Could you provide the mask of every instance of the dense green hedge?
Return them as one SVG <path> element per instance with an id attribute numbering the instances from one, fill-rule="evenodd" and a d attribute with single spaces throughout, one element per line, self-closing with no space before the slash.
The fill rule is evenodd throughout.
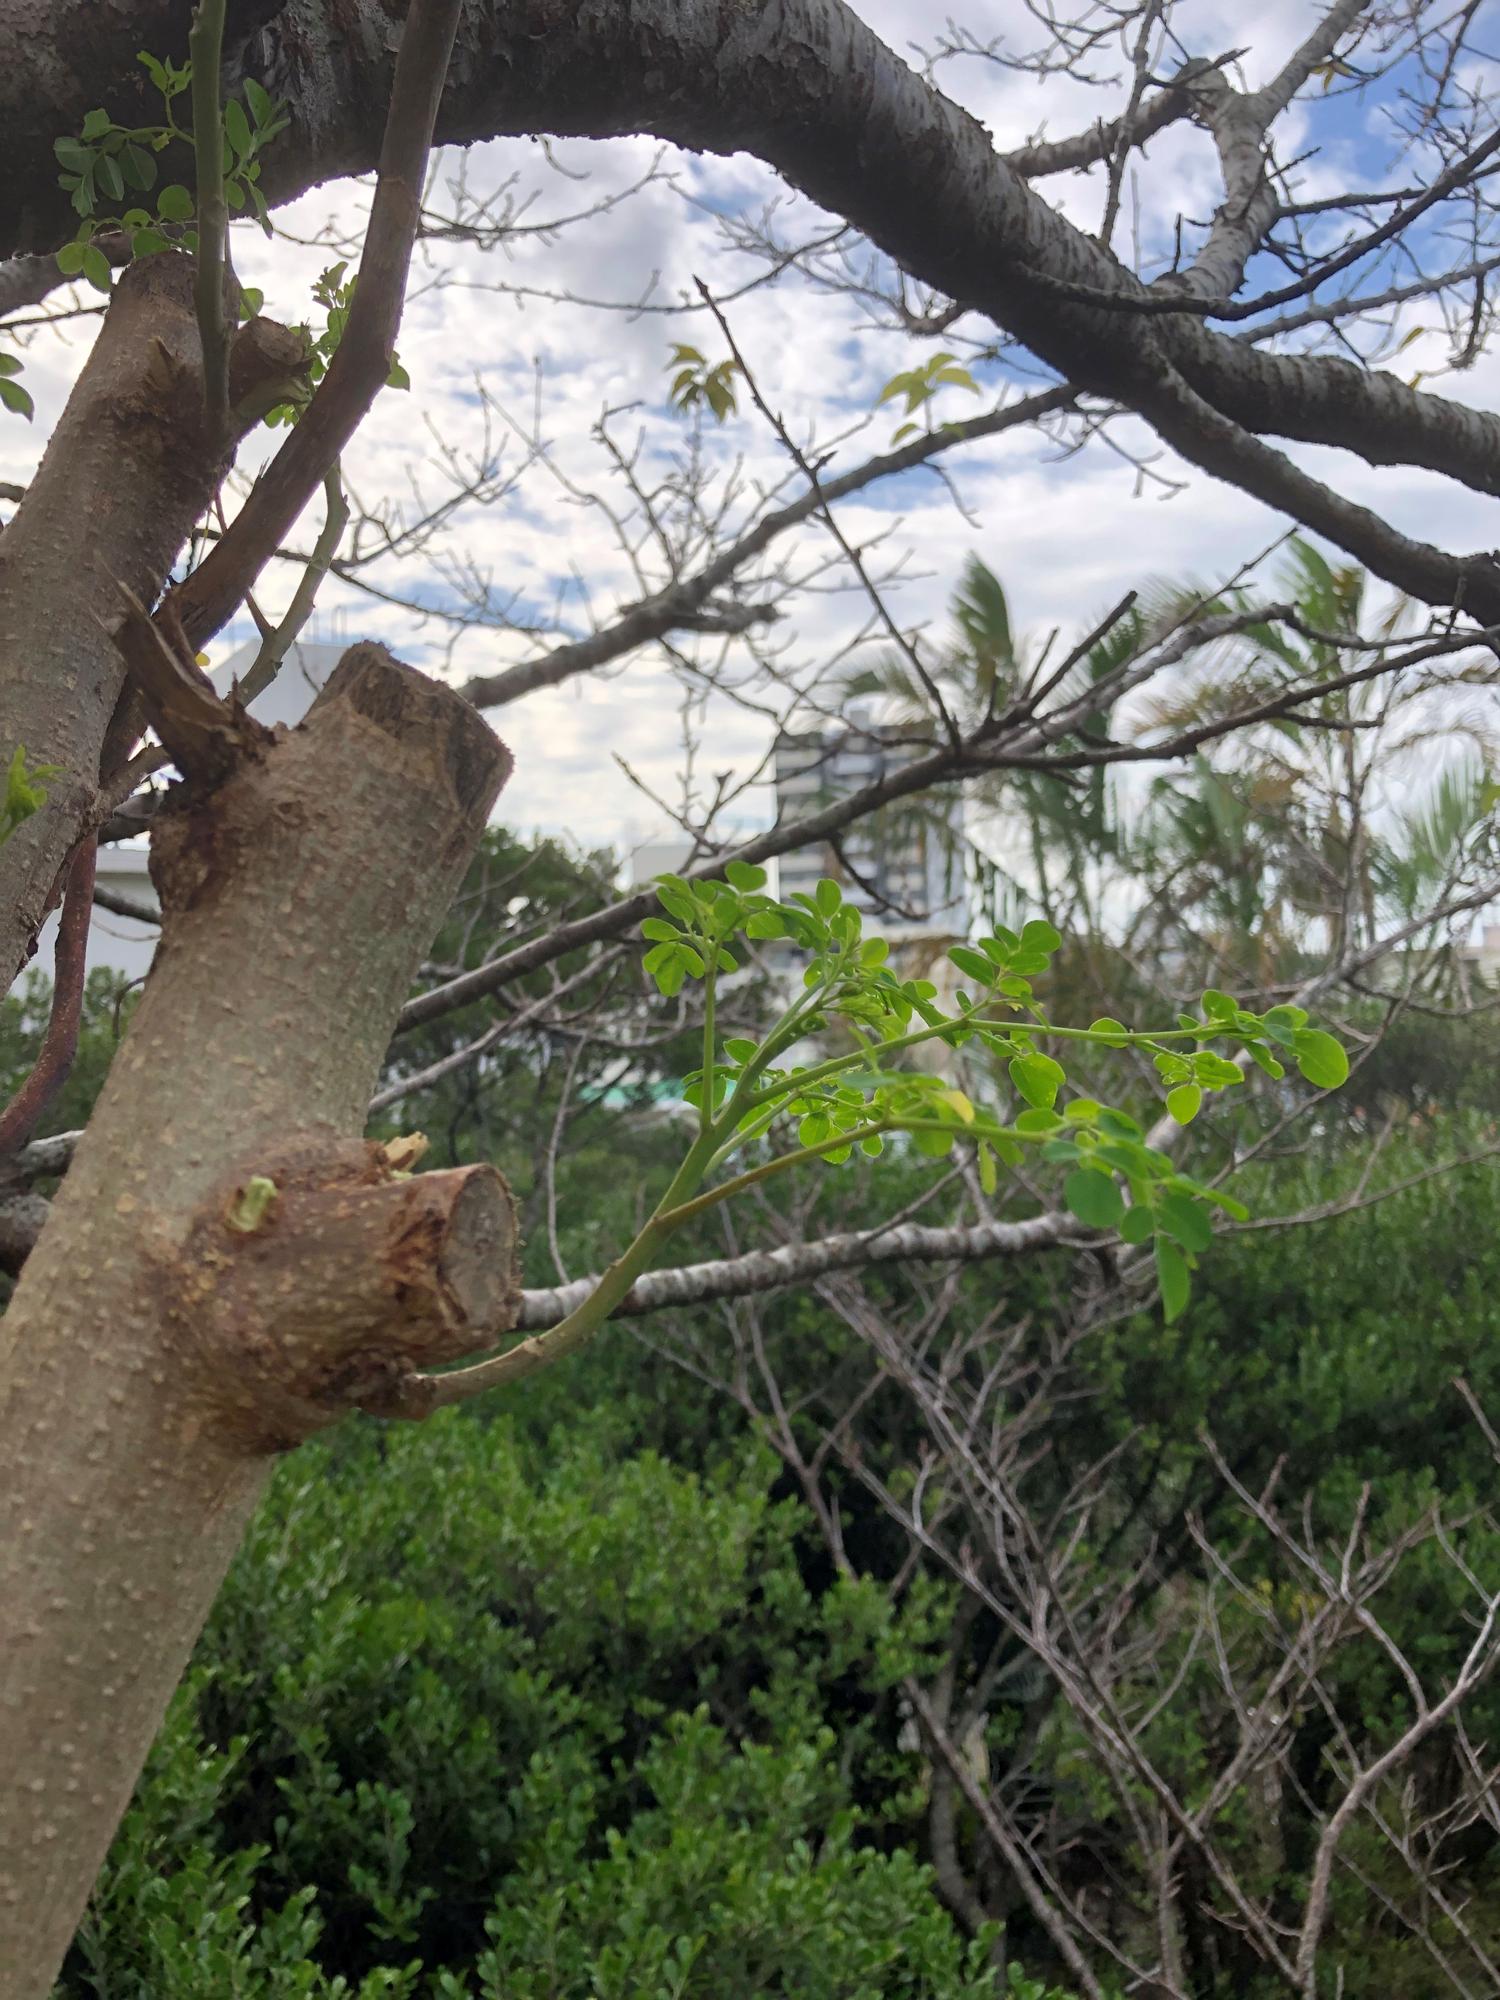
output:
<path id="1" fill-rule="evenodd" d="M 812 2000 L 977 2000 L 1000 1993 L 987 1944 L 963 1942 L 906 1843 L 919 1805 L 916 1760 L 891 1752 L 890 1684 L 923 1634 L 897 1630 L 879 1597 L 850 1584 L 810 1593 L 795 1562 L 796 1508 L 770 1497 L 774 1467 L 754 1450 L 695 1474 L 648 1452 L 621 1456 L 608 1410 L 547 1436 L 461 1412 L 416 1431 L 363 1431 L 303 1450 L 284 1467 L 227 1584 L 117 1843 L 59 1993 L 123 2000 L 205 2000 L 205 1996 L 473 1995 L 482 2000 L 744 2000 L 776 1993 Z M 857 1811 L 855 1791 L 882 1804 Z"/>

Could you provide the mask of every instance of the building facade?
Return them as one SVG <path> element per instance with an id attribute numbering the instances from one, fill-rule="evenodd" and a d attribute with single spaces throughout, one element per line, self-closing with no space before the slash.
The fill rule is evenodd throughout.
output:
<path id="1" fill-rule="evenodd" d="M 946 941 L 966 935 L 970 918 L 961 794 L 955 786 L 897 802 L 855 822 L 834 839 L 817 841 L 781 856 L 778 866 L 779 895 L 811 894 L 821 876 L 837 880 L 847 901 L 860 910 L 868 930 L 884 935 L 894 946 Z M 868 721 L 855 711 L 844 725 L 779 736 L 775 748 L 775 785 L 779 821 L 801 820 L 886 778 L 925 754 L 923 747 L 902 740 L 902 732 Z"/>

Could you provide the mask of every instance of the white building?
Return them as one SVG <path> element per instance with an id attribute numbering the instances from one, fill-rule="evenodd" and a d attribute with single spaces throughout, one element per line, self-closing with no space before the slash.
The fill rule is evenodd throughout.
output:
<path id="1" fill-rule="evenodd" d="M 908 959 L 920 962 L 928 945 L 939 958 L 950 941 L 967 936 L 970 918 L 961 796 L 956 787 L 904 801 L 855 821 L 834 840 L 820 840 L 787 852 L 770 864 L 778 897 L 812 893 L 820 877 L 836 879 L 847 902 L 860 910 L 867 932 L 881 934 Z M 919 747 L 899 741 L 896 733 L 864 720 L 856 709 L 845 726 L 779 736 L 775 746 L 775 785 L 778 820 L 797 821 L 852 795 L 925 754 Z M 639 845 L 630 855 L 630 877 L 636 887 L 689 866 L 689 845 L 681 836 Z"/>
<path id="2" fill-rule="evenodd" d="M 781 856 L 778 869 L 779 895 L 810 894 L 820 876 L 837 880 L 846 900 L 860 910 L 867 928 L 888 938 L 893 946 L 965 937 L 969 923 L 961 793 L 955 786 L 892 804 L 854 822 L 834 840 L 817 841 Z M 878 782 L 926 754 L 921 747 L 899 740 L 899 733 L 864 719 L 856 710 L 845 726 L 779 736 L 775 748 L 775 783 L 779 818 L 803 819 Z"/>
<path id="3" fill-rule="evenodd" d="M 1463 958 L 1489 983 L 1500 981 L 1500 924 L 1487 921 L 1483 924 L 1478 940 L 1472 942 L 1464 949 Z"/>

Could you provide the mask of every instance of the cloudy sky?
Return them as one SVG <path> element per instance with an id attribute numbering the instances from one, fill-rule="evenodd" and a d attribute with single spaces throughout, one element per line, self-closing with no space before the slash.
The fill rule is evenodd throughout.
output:
<path id="1" fill-rule="evenodd" d="M 581 636 L 641 591 L 610 515 L 634 535 L 627 478 L 593 433 L 604 409 L 642 487 L 655 487 L 694 447 L 741 495 L 729 518 L 746 521 L 755 493 L 787 479 L 785 452 L 747 401 L 726 425 L 695 432 L 664 403 L 670 344 L 689 341 L 719 360 L 725 342 L 694 299 L 697 275 L 725 296 L 758 268 L 725 248 L 719 218 L 777 208 L 777 229 L 792 238 L 827 222 L 752 159 L 698 159 L 640 141 L 542 146 L 514 140 L 443 158 L 431 205 L 450 206 L 445 186 L 461 168 L 470 197 L 508 190 L 524 229 L 492 252 L 434 242 L 421 259 L 399 346 L 413 391 L 384 393 L 345 465 L 360 497 L 437 501 L 451 484 L 442 456 L 480 450 L 486 421 L 516 481 L 488 505 L 460 508 L 439 540 L 370 574 L 378 586 L 429 603 L 453 602 L 456 570 L 485 582 L 495 605 L 557 637 Z M 855 543 L 883 532 L 877 564 L 902 564 L 906 578 L 889 600 L 904 626 L 928 622 L 936 635 L 966 554 L 977 551 L 1007 585 L 1018 630 L 1072 629 L 1130 587 L 1160 576 L 1213 581 L 1271 542 L 1286 524 L 1238 494 L 1159 457 L 1164 487 L 1100 444 L 1068 459 L 1033 432 L 969 449 L 955 465 L 956 495 L 926 472 L 843 505 L 839 522 Z M 767 715 L 717 697 L 685 717 L 679 684 L 658 656 L 529 697 L 494 717 L 518 761 L 502 810 L 511 823 L 623 848 L 671 829 L 618 761 L 663 795 L 679 797 L 686 731 L 698 774 L 753 771 L 770 739 Z M 873 407 L 884 382 L 940 345 L 873 329 L 861 304 L 791 276 L 746 292 L 728 308 L 736 339 L 789 430 L 805 445 L 865 427 L 837 449 L 833 472 L 887 446 L 898 419 Z M 325 592 L 313 637 L 379 636 L 405 657 L 465 677 L 529 656 L 536 641 L 496 627 L 462 633 L 345 586 Z M 1009 146 L 1041 132 L 1056 137 L 1120 108 L 1118 96 L 965 59 L 943 64 L 938 81 Z M 362 194 L 349 186 L 319 191 L 277 218 L 294 240 L 267 245 L 252 228 L 237 230 L 240 275 L 264 288 L 267 311 L 292 322 L 310 315 L 310 283 L 331 256 L 315 239 L 357 222 Z M 1459 549 L 1500 544 L 1496 504 L 1413 472 L 1382 473 L 1314 451 L 1305 462 L 1407 528 Z M 1126 199 L 1148 276 L 1178 214 L 1207 216 L 1219 187 L 1207 136 L 1180 124 L 1158 136 Z M 1394 154 L 1378 101 L 1298 112 L 1282 153 L 1321 148 L 1299 170 L 1304 197 L 1389 172 Z M 0 478 L 25 479 L 98 322 L 85 317 L 32 341 L 24 378 L 39 402 L 37 424 L 0 426 Z M 868 623 L 858 592 L 824 588 L 801 595 L 775 633 L 783 668 L 804 675 L 838 658 Z M 1251 85 L 1266 79 L 1314 18 L 1308 0 L 1263 0 L 1243 69 Z M 1216 54 L 1248 38 L 1242 5 L 1198 0 L 1177 15 L 1191 53 Z M 920 0 L 856 0 L 857 11 L 898 51 L 933 42 L 935 14 Z M 977 38 L 1029 47 L 1036 24 L 1021 0 L 987 0 L 958 16 Z M 982 370 L 983 401 L 957 395 L 947 413 L 966 415 L 1041 382 L 1011 367 Z M 1098 213 L 1098 176 L 1045 182 L 1045 193 L 1085 225 Z M 813 571 L 829 557 L 826 534 L 811 526 L 795 542 L 794 568 Z M 1483 362 L 1458 385 L 1466 399 L 1493 405 L 1500 381 Z M 1402 369 L 1439 364 L 1443 343 L 1425 334 L 1400 356 Z M 554 233 L 537 225 L 595 207 L 646 177 L 642 190 Z M 734 819 L 753 825 L 770 810 L 764 789 L 743 795 Z M 278 610 L 294 578 L 268 579 L 264 602 Z M 1118 50 L 1102 52 L 1098 73 L 1122 73 Z M 212 649 L 221 661 L 247 628 L 237 627 Z M 529 435 L 543 440 L 546 460 L 527 464 Z M 973 319 L 956 331 L 984 338 Z"/>

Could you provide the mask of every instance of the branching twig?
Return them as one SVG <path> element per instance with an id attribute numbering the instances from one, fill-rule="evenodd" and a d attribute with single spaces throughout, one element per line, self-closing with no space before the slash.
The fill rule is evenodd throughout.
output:
<path id="1" fill-rule="evenodd" d="M 203 356 L 206 426 L 214 450 L 227 440 L 230 428 L 228 395 L 230 335 L 225 296 L 228 271 L 228 213 L 224 189 L 223 138 L 219 97 L 225 0 L 198 0 L 187 42 L 192 69 L 191 92 L 196 181 L 196 225 L 198 237 L 194 279 L 194 296 Z"/>
<path id="2" fill-rule="evenodd" d="M 259 480 L 220 543 L 171 597 L 190 642 L 200 647 L 229 620 L 354 433 L 390 373 L 432 134 L 462 0 L 413 0 L 402 31 L 374 198 L 356 287 L 344 333 L 325 376 L 287 440 Z"/>
<path id="3" fill-rule="evenodd" d="M 0 1158 L 13 1154 L 24 1144 L 41 1115 L 70 1072 L 77 1048 L 86 971 L 86 950 L 93 894 L 98 838 L 90 833 L 79 843 L 70 862 L 56 946 L 54 991 L 49 1022 L 37 1060 L 22 1086 L 0 1116 Z"/>

